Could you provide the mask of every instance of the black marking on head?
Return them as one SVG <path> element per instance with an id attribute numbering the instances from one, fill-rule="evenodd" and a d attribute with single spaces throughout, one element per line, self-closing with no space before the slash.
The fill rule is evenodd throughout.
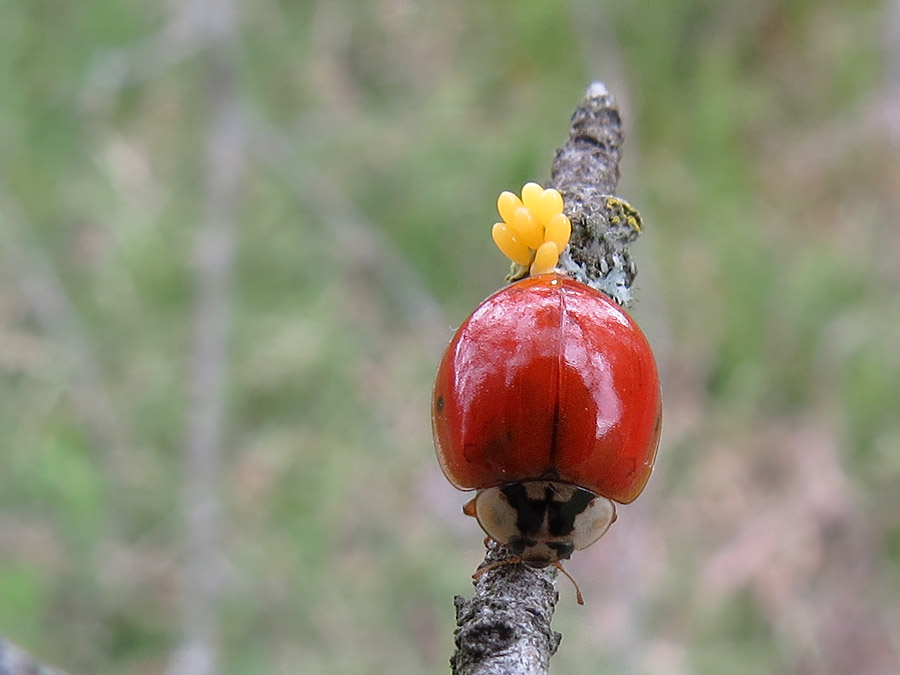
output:
<path id="1" fill-rule="evenodd" d="M 501 492 L 507 499 L 509 504 L 515 509 L 517 516 L 517 530 L 524 535 L 530 534 L 537 535 L 540 531 L 543 523 L 546 510 L 546 502 L 541 499 L 529 499 L 525 486 L 521 483 L 514 483 L 502 487 Z"/>
<path id="2" fill-rule="evenodd" d="M 508 547 L 513 554 L 518 555 L 522 555 L 528 549 L 530 549 L 538 545 L 538 542 L 534 539 L 516 536 L 511 538 L 507 544 Z"/>
<path id="3" fill-rule="evenodd" d="M 517 515 L 517 529 L 523 535 L 536 535 L 540 533 L 546 519 L 548 535 L 555 537 L 563 537 L 569 535 L 574 529 L 575 520 L 590 504 L 594 496 L 590 491 L 573 487 L 570 497 L 564 499 L 551 483 L 546 484 L 541 498 L 530 498 L 526 486 L 520 482 L 501 487 L 501 492 L 515 510 Z"/>
<path id="4" fill-rule="evenodd" d="M 548 542 L 548 547 L 555 551 L 559 559 L 562 560 L 570 558 L 574 550 L 574 544 L 569 541 L 564 541 L 560 542 Z"/>
<path id="5" fill-rule="evenodd" d="M 551 501 L 548 494 L 548 529 L 550 534 L 554 536 L 564 536 L 570 534 L 573 530 L 576 517 L 587 509 L 594 497 L 593 493 L 578 487 L 567 501 Z"/>

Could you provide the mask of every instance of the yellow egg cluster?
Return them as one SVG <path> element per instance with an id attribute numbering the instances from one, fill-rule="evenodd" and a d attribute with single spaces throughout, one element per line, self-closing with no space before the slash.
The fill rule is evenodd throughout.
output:
<path id="1" fill-rule="evenodd" d="M 499 249 L 516 264 L 529 269 L 529 273 L 534 276 L 552 271 L 556 265 L 560 254 L 568 243 L 571 233 L 571 223 L 563 211 L 563 198 L 556 189 L 545 189 L 537 183 L 529 182 L 523 186 L 520 198 L 512 192 L 503 191 L 498 198 L 497 207 L 503 221 L 493 225 L 492 238 Z"/>

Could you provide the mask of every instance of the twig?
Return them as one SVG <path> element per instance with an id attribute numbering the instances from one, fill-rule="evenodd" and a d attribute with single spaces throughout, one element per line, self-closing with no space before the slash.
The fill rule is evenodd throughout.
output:
<path id="1" fill-rule="evenodd" d="M 566 212 L 573 224 L 573 236 L 562 264 L 569 274 L 595 285 L 611 284 L 626 299 L 636 271 L 628 252 L 628 244 L 637 234 L 620 223 L 613 222 L 621 210 L 621 203 L 611 198 L 618 181 L 622 139 L 621 121 L 616 104 L 602 83 L 594 82 L 588 88 L 582 101 L 573 113 L 568 141 L 556 152 L 550 183 L 564 194 Z M 561 636 L 551 630 L 550 624 L 558 597 L 555 586 L 556 570 L 551 567 L 536 571 L 519 563 L 496 566 L 483 573 L 475 583 L 476 594 L 471 600 L 456 596 L 456 651 L 450 660 L 455 675 L 542 675 L 548 672 L 550 658 L 558 647 Z M 490 541 L 482 567 L 510 557 L 510 553 L 500 545 Z"/>
<path id="2" fill-rule="evenodd" d="M 190 405 L 185 454 L 183 503 L 186 522 L 186 559 L 183 590 L 185 642 L 177 654 L 169 671 L 171 675 L 212 675 L 218 671 L 219 640 L 216 615 L 222 568 L 220 556 L 221 506 L 217 488 L 221 459 L 227 374 L 227 345 L 230 328 L 230 297 L 234 260 L 236 219 L 245 151 L 245 126 L 236 90 L 236 71 L 237 9 L 230 0 L 209 0 L 207 10 L 220 24 L 219 36 L 207 55 L 207 95 L 212 115 L 206 146 L 206 192 L 205 215 L 196 236 L 194 251 L 195 281 L 194 327 L 190 361 L 189 383 Z"/>
<path id="3" fill-rule="evenodd" d="M 455 675 L 541 675 L 548 673 L 550 657 L 556 652 L 562 636 L 553 631 L 550 626 L 558 596 L 555 586 L 556 569 L 552 568 L 534 569 L 521 564 L 510 564 L 497 567 L 482 574 L 475 583 L 476 593 L 472 599 L 455 596 L 457 628 L 455 641 L 457 649 L 450 661 Z M 509 558 L 511 554 L 506 548 L 490 540 L 482 567 Z"/>
<path id="4" fill-rule="evenodd" d="M 637 272 L 628 247 L 639 233 L 628 219 L 634 216 L 626 203 L 613 197 L 619 177 L 619 163 L 623 138 L 622 125 L 618 107 L 603 83 L 594 81 L 588 88 L 582 101 L 572 115 L 568 141 L 558 150 L 554 160 L 549 185 L 558 189 L 564 197 L 565 210 L 572 223 L 572 236 L 569 245 L 560 258 L 560 267 L 570 276 L 604 291 L 622 305 L 627 305 L 631 299 L 630 290 Z"/>

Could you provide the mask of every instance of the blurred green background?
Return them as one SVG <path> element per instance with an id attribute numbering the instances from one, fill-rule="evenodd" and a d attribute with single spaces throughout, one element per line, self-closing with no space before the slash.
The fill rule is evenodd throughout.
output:
<path id="1" fill-rule="evenodd" d="M 579 608 L 565 582 L 554 626 L 565 634 L 553 673 L 886 674 L 900 672 L 900 9 L 897 0 L 720 2 L 323 0 L 312 2 L 30 0 L 0 4 L 0 636 L 74 673 L 203 673 L 190 654 L 210 657 L 210 673 L 443 673 L 452 648 L 453 595 L 470 593 L 469 576 L 482 557 L 481 532 L 459 512 L 465 497 L 446 484 L 432 455 L 429 415 L 431 376 L 452 328 L 503 280 L 507 265 L 489 241 L 497 193 L 547 178 L 554 150 L 566 137 L 569 116 L 591 79 L 603 79 L 620 101 L 627 133 L 620 194 L 642 210 L 647 232 L 638 245 L 637 317 L 654 345 L 664 378 L 665 423 L 659 461 L 649 488 L 600 543 L 570 562 L 588 603 Z"/>

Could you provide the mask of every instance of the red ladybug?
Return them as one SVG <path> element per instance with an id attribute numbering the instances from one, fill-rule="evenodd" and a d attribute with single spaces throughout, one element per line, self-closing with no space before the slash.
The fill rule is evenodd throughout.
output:
<path id="1" fill-rule="evenodd" d="M 447 478 L 459 489 L 477 489 L 477 494 L 463 510 L 476 518 L 489 537 L 508 546 L 521 562 L 540 568 L 570 557 L 574 550 L 586 548 L 600 538 L 616 518 L 614 502 L 629 503 L 639 495 L 650 477 L 661 429 L 661 400 L 657 368 L 649 344 L 636 323 L 606 295 L 560 274 L 546 274 L 513 283 L 486 299 L 462 325 L 447 348 L 437 373 L 433 396 L 433 430 L 438 459 Z"/>

